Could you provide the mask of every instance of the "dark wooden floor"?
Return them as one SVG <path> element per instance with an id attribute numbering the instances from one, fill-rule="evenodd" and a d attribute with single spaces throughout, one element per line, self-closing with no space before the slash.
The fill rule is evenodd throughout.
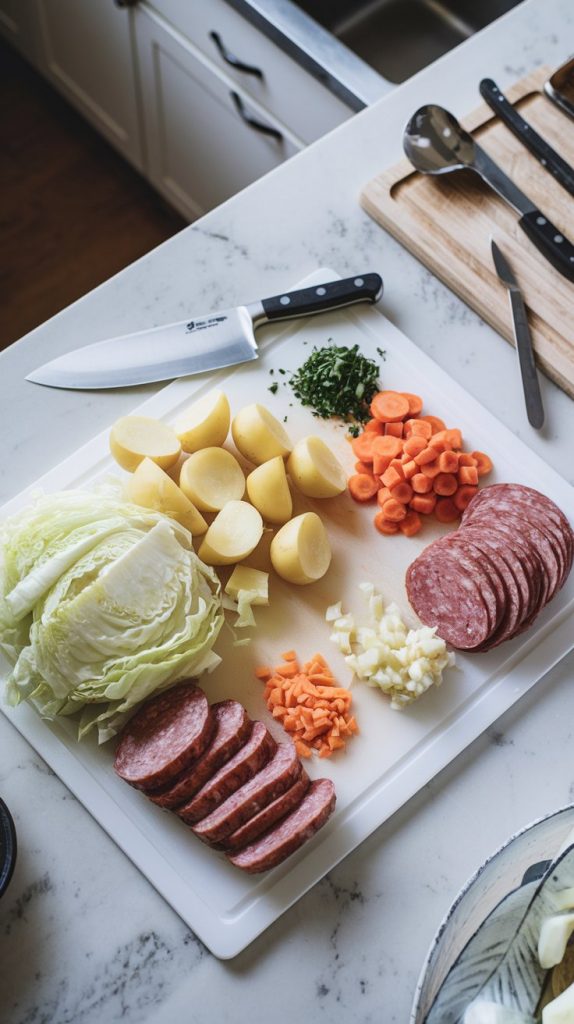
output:
<path id="1" fill-rule="evenodd" d="M 166 207 L 151 187 L 26 62 L 0 41 L 0 348 L 3 348 L 184 227 L 184 220 Z"/>

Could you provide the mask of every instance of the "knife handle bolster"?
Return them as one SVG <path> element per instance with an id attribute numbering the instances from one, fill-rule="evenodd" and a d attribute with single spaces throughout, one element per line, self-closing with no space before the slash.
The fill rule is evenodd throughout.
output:
<path id="1" fill-rule="evenodd" d="M 303 289 L 278 295 L 261 301 L 267 321 L 279 320 L 318 313 L 365 301 L 374 303 L 381 297 L 383 290 L 383 280 L 377 273 L 365 273 L 346 279 L 323 283 Z"/>
<path id="2" fill-rule="evenodd" d="M 552 265 L 564 276 L 571 281 L 574 281 L 574 246 L 562 233 L 559 229 L 548 220 L 540 210 L 533 209 L 521 217 L 519 224 L 531 241 Z"/>

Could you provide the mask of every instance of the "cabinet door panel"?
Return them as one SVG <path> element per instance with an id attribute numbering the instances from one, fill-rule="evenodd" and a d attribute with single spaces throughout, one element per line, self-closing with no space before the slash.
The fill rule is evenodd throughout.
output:
<path id="1" fill-rule="evenodd" d="M 194 219 L 225 200 L 296 152 L 302 144 L 277 124 L 232 82 L 220 75 L 200 53 L 164 23 L 142 8 L 135 10 L 135 19 L 149 160 L 149 175 L 154 184 L 185 216 Z M 244 117 L 253 119 L 280 133 L 281 139 L 264 133 L 246 122 Z M 234 91 L 243 110 L 243 117 L 233 96 Z"/>
<path id="2" fill-rule="evenodd" d="M 142 168 L 142 150 L 138 120 L 135 67 L 132 39 L 131 11 L 117 7 L 111 0 L 38 0 L 40 26 L 43 45 L 43 70 L 57 88 L 137 167 Z"/>

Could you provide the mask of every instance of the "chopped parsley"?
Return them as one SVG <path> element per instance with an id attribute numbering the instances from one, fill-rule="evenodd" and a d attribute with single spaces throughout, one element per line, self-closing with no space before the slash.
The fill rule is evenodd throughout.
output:
<path id="1" fill-rule="evenodd" d="M 275 382 L 270 386 L 269 385 L 268 389 L 272 394 L 276 394 L 279 386 L 277 382 Z"/>
<path id="2" fill-rule="evenodd" d="M 295 395 L 303 405 L 311 408 L 314 415 L 320 418 L 339 417 L 346 420 L 366 421 L 370 416 L 369 405 L 373 396 L 379 389 L 379 368 L 375 362 L 360 353 L 358 345 L 351 347 L 328 345 L 318 349 L 314 347 L 312 353 L 301 367 L 291 378 L 290 383 Z M 377 350 L 383 359 L 385 354 Z"/>

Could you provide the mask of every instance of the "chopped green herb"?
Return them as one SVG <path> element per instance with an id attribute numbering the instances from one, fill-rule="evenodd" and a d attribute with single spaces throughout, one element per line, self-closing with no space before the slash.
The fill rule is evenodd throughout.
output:
<path id="1" fill-rule="evenodd" d="M 348 433 L 354 438 L 358 437 L 361 432 L 361 427 L 357 424 L 353 424 L 349 426 Z"/>
<path id="2" fill-rule="evenodd" d="M 288 416 L 286 414 L 283 419 L 283 421 L 285 424 L 288 420 Z"/>
<path id="3" fill-rule="evenodd" d="M 279 372 L 280 374 L 284 375 L 286 374 L 286 370 L 282 368 L 279 368 Z"/>
<path id="4" fill-rule="evenodd" d="M 269 373 L 272 377 L 274 374 L 274 370 L 272 367 L 269 371 Z"/>
<path id="5" fill-rule="evenodd" d="M 386 359 L 386 352 L 379 347 L 377 347 L 376 350 L 379 356 L 384 360 Z"/>
<path id="6" fill-rule="evenodd" d="M 276 394 L 279 386 L 277 382 L 274 382 L 268 389 L 272 394 Z"/>
<path id="7" fill-rule="evenodd" d="M 369 405 L 373 396 L 379 389 L 379 368 L 375 362 L 361 354 L 357 345 L 351 347 L 329 345 L 319 349 L 314 347 L 312 353 L 301 367 L 291 378 L 290 383 L 295 395 L 303 405 L 311 407 L 313 415 L 322 418 L 337 416 L 347 420 L 366 421 L 370 416 Z"/>

